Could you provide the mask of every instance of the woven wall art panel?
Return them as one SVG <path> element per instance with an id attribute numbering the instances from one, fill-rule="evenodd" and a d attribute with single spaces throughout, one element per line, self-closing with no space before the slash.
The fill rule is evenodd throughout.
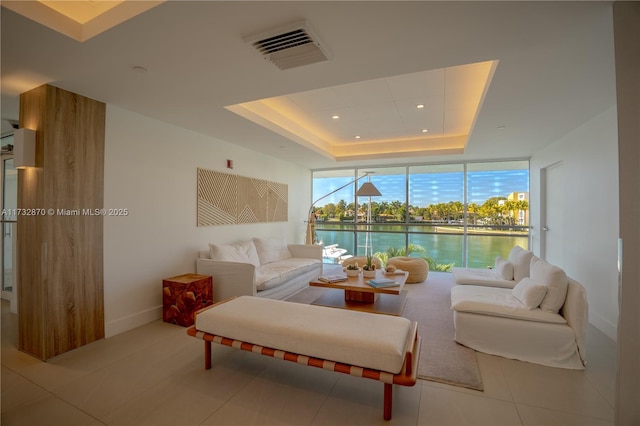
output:
<path id="1" fill-rule="evenodd" d="M 288 186 L 285 184 L 235 175 L 206 169 L 197 168 L 197 226 L 206 226 L 288 221 Z"/>

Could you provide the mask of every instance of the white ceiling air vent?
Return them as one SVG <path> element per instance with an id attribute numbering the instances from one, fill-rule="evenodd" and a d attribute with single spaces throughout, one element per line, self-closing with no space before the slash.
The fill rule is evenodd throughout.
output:
<path id="1" fill-rule="evenodd" d="M 326 51 L 305 21 L 298 21 L 298 22 L 254 36 L 245 38 L 245 41 L 252 44 L 265 58 L 282 70 L 293 68 L 325 61 L 329 59 Z"/>

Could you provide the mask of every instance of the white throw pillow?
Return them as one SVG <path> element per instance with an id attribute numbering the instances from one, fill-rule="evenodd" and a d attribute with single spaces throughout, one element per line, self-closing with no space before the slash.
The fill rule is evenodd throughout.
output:
<path id="1" fill-rule="evenodd" d="M 288 245 L 286 241 L 277 239 L 271 239 L 253 238 L 253 239 L 261 265 L 263 265 L 291 258 L 292 256 L 288 249 Z"/>
<path id="2" fill-rule="evenodd" d="M 504 259 L 501 256 L 497 256 L 495 259 L 494 271 L 497 278 L 507 280 L 514 280 L 514 271 L 513 264 Z"/>
<path id="3" fill-rule="evenodd" d="M 568 279 L 565 272 L 562 269 L 536 257 L 531 260 L 531 280 L 547 286 L 547 292 L 540 305 L 540 309 L 554 313 L 558 313 L 565 301 L 568 287 Z"/>
<path id="4" fill-rule="evenodd" d="M 507 260 L 513 265 L 514 271 L 514 281 L 519 282 L 524 278 L 530 276 L 530 262 L 533 255 L 532 251 L 525 250 L 519 246 L 515 245 L 511 250 Z"/>
<path id="5" fill-rule="evenodd" d="M 527 309 L 531 310 L 539 307 L 547 292 L 547 287 L 534 281 L 530 278 L 526 277 L 521 280 L 512 290 L 512 295 L 522 303 Z"/>
<path id="6" fill-rule="evenodd" d="M 214 260 L 247 263 L 252 264 L 257 267 L 260 266 L 260 260 L 253 241 L 249 240 L 244 242 L 228 245 L 209 244 L 210 250 L 210 257 Z"/>

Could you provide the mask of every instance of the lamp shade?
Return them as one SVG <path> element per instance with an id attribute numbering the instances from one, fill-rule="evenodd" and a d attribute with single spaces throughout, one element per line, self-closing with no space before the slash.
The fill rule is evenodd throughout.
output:
<path id="1" fill-rule="evenodd" d="M 14 167 L 17 168 L 36 167 L 35 155 L 36 145 L 36 134 L 35 130 L 23 128 L 16 130 L 14 134 Z"/>
<path id="2" fill-rule="evenodd" d="M 309 209 L 309 213 L 306 240 L 306 244 L 316 244 L 315 225 L 315 216 L 313 213 L 314 205 L 321 200 L 326 198 L 344 188 L 355 183 L 364 178 L 369 176 L 372 172 L 366 172 L 365 174 L 341 186 L 313 201 Z M 381 194 L 373 184 L 369 182 L 365 182 L 356 193 L 357 196 L 380 196 Z"/>
<path id="3" fill-rule="evenodd" d="M 380 196 L 382 195 L 378 189 L 370 182 L 364 182 L 360 188 L 356 193 L 357 196 Z"/>

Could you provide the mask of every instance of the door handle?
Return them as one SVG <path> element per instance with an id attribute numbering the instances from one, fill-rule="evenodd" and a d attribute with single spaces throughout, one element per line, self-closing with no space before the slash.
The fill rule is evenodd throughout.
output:
<path id="1" fill-rule="evenodd" d="M 543 229 L 543 231 L 548 231 L 551 229 L 549 227 L 545 226 L 541 229 Z"/>

